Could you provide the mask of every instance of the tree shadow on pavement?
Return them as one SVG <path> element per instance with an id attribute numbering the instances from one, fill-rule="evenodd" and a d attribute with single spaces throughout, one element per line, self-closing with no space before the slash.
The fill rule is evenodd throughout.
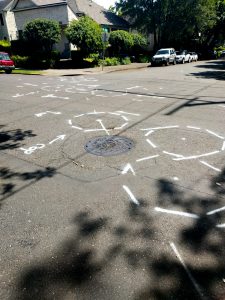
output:
<path id="1" fill-rule="evenodd" d="M 44 178 L 51 177 L 53 177 L 56 173 L 56 169 L 51 167 L 47 167 L 42 169 L 38 169 L 34 171 L 30 172 L 15 172 L 7 168 L 2 167 L 1 169 L 0 167 L 0 208 L 1 206 L 1 202 L 13 194 L 14 194 L 19 191 L 33 183 L 38 181 Z M 24 182 L 28 182 L 25 185 Z M 17 185 L 19 186 L 17 189 Z"/>
<path id="2" fill-rule="evenodd" d="M 25 138 L 33 137 L 37 135 L 33 134 L 31 130 L 28 130 L 24 131 L 20 129 L 15 129 L 17 130 L 9 130 L 1 131 L 0 134 L 0 150 L 14 149 L 22 146 L 21 141 L 25 140 Z"/>
<path id="3" fill-rule="evenodd" d="M 214 193 L 210 196 L 190 196 L 184 189 L 163 178 L 158 181 L 158 196 L 156 204 L 166 209 L 171 209 L 197 215 L 193 218 L 184 218 L 171 214 L 155 213 L 147 201 L 140 200 L 141 206 L 129 204 L 118 221 L 109 215 L 104 217 L 94 216 L 93 212 L 84 210 L 76 215 L 74 219 L 74 232 L 71 238 L 63 242 L 56 252 L 45 259 L 23 270 L 18 276 L 16 300 L 24 300 L 83 299 L 87 300 L 92 299 L 104 300 L 125 299 L 121 291 L 112 278 L 119 278 L 117 283 L 124 284 L 132 280 L 132 292 L 128 290 L 127 299 L 140 300 L 154 299 L 158 300 L 171 299 L 181 300 L 208 299 L 223 300 L 225 296 L 224 286 L 225 268 L 225 238 L 224 231 L 217 226 L 222 222 L 224 215 L 222 211 L 215 212 L 215 208 L 224 207 L 224 197 L 225 168 L 222 173 L 211 182 Z M 121 274 L 114 267 L 124 268 Z M 175 234 L 175 238 L 170 237 L 171 231 Z M 161 247 L 155 246 L 158 241 Z"/>
<path id="4" fill-rule="evenodd" d="M 189 75 L 186 76 L 193 76 L 208 79 L 225 80 L 225 61 L 220 60 L 218 61 L 212 61 L 204 63 L 205 64 L 195 66 L 196 68 L 203 69 L 208 69 L 207 71 L 192 73 Z"/>

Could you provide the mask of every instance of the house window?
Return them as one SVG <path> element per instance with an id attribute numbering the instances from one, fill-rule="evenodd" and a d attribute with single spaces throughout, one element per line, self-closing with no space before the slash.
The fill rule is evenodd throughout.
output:
<path id="1" fill-rule="evenodd" d="M 4 26 L 4 22 L 2 14 L 0 14 L 0 23 L 3 27 Z"/>

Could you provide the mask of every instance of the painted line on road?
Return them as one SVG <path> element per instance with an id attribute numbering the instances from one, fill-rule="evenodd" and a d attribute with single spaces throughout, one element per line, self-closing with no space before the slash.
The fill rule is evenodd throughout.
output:
<path id="1" fill-rule="evenodd" d="M 138 201 L 130 190 L 127 186 L 123 185 L 123 189 L 126 191 L 130 198 L 130 199 L 134 204 L 139 205 L 140 205 L 139 201 Z"/>
<path id="2" fill-rule="evenodd" d="M 136 162 L 138 162 L 151 159 L 152 159 L 160 156 L 158 155 L 153 155 L 155 156 L 150 156 L 142 158 L 136 160 Z"/>
<path id="3" fill-rule="evenodd" d="M 199 217 L 198 215 L 190 213 L 179 211 L 164 209 L 159 207 L 155 207 L 155 210 L 158 212 L 166 213 L 171 214 L 182 216 L 190 218 L 198 219 Z"/>
<path id="4" fill-rule="evenodd" d="M 219 172 L 221 172 L 221 169 L 219 169 L 204 161 L 200 160 L 200 164 L 201 163 L 216 171 Z"/>
<path id="5" fill-rule="evenodd" d="M 223 207 L 213 210 L 207 213 L 207 215 L 212 215 L 225 210 L 225 206 L 223 206 Z"/>
<path id="6" fill-rule="evenodd" d="M 210 130 L 206 129 L 206 131 L 212 135 L 213 135 L 221 139 L 223 139 L 225 138 L 216 133 Z"/>
<path id="7" fill-rule="evenodd" d="M 157 148 L 157 147 L 151 140 L 147 139 L 146 138 L 147 143 L 153 147 L 153 148 Z"/>
<path id="8" fill-rule="evenodd" d="M 217 154 L 221 151 L 215 151 L 213 152 L 207 153 L 199 155 L 186 157 L 181 157 L 175 158 L 172 160 L 178 161 L 183 160 L 196 159 L 201 157 L 205 157 Z"/>

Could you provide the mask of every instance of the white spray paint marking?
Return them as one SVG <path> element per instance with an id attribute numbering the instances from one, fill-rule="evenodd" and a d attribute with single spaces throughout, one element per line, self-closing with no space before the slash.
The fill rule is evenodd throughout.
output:
<path id="1" fill-rule="evenodd" d="M 93 132 L 104 131 L 104 129 L 88 129 L 84 130 L 84 132 Z"/>
<path id="2" fill-rule="evenodd" d="M 151 159 L 152 159 L 160 156 L 158 155 L 153 155 L 155 156 L 150 156 L 142 158 L 136 160 L 136 162 L 138 162 Z"/>
<path id="3" fill-rule="evenodd" d="M 56 136 L 58 137 L 53 140 L 49 142 L 49 146 L 50 145 L 54 143 L 59 140 L 65 140 L 63 139 L 67 136 L 65 135 L 58 135 L 60 136 Z"/>
<path id="4" fill-rule="evenodd" d="M 76 126 L 72 126 L 72 128 L 80 130 L 84 130 L 80 127 Z"/>
<path id="5" fill-rule="evenodd" d="M 113 129 L 118 130 L 119 130 L 125 127 L 128 123 L 129 122 L 127 122 L 123 124 L 119 127 L 116 127 Z"/>
<path id="6" fill-rule="evenodd" d="M 225 105 L 218 105 L 221 107 L 225 108 Z"/>
<path id="7" fill-rule="evenodd" d="M 155 132 L 152 130 L 148 131 L 145 135 L 146 137 Z"/>
<path id="8" fill-rule="evenodd" d="M 110 115 L 113 115 L 120 116 L 121 114 L 113 112 L 109 112 Z"/>
<path id="9" fill-rule="evenodd" d="M 183 138 L 180 139 L 184 141 L 187 139 L 183 137 Z"/>
<path id="10" fill-rule="evenodd" d="M 67 97 L 63 97 L 57 96 L 53 94 L 50 94 L 42 96 L 42 98 L 56 98 L 63 99 L 67 100 L 71 98 Z"/>
<path id="11" fill-rule="evenodd" d="M 221 151 L 215 151 L 213 152 L 212 152 L 204 154 L 193 156 L 185 157 L 184 156 L 182 157 L 172 159 L 176 161 L 184 160 L 197 159 L 197 158 L 209 156 L 214 155 L 220 152 Z"/>
<path id="12" fill-rule="evenodd" d="M 127 117 L 123 116 L 120 117 L 122 118 L 126 121 L 130 121 L 129 120 Z"/>
<path id="13" fill-rule="evenodd" d="M 187 126 L 187 128 L 192 129 L 200 130 L 201 128 L 193 126 Z"/>
<path id="14" fill-rule="evenodd" d="M 143 131 L 157 130 L 164 129 L 179 128 L 179 126 L 177 125 L 173 125 L 175 126 L 171 126 L 159 127 L 149 128 L 143 129 L 139 129 Z"/>
<path id="15" fill-rule="evenodd" d="M 225 228 L 225 222 L 224 224 L 219 224 L 215 226 L 218 228 Z"/>
<path id="16" fill-rule="evenodd" d="M 137 89 L 135 88 L 140 88 L 142 86 L 132 86 L 134 87 L 125 88 L 128 90 Z"/>
<path id="17" fill-rule="evenodd" d="M 206 129 L 207 132 L 221 139 L 223 139 L 225 138 L 216 133 L 210 130 Z"/>
<path id="18" fill-rule="evenodd" d="M 17 94 L 13 96 L 11 96 L 15 98 L 19 97 L 23 97 L 24 95 L 25 94 L 21 94 L 17 93 Z"/>
<path id="19" fill-rule="evenodd" d="M 211 215 L 225 210 L 225 206 L 220 208 L 219 208 L 211 211 L 207 213 L 207 215 Z"/>
<path id="20" fill-rule="evenodd" d="M 129 115 L 140 116 L 140 114 L 132 113 L 121 111 L 117 111 L 118 113 L 125 114 Z"/>
<path id="21" fill-rule="evenodd" d="M 147 143 L 151 145 L 153 148 L 157 148 L 157 146 L 152 142 L 148 139 L 146 139 Z"/>
<path id="22" fill-rule="evenodd" d="M 108 98 L 108 96 L 106 95 L 98 94 L 97 96 L 97 94 L 94 96 L 99 97 Z"/>
<path id="23" fill-rule="evenodd" d="M 126 191 L 130 198 L 133 203 L 137 205 L 140 205 L 139 201 L 138 201 L 130 190 L 127 186 L 123 185 L 123 189 Z"/>
<path id="24" fill-rule="evenodd" d="M 171 153 L 166 151 L 163 151 L 163 153 L 168 155 L 180 158 L 184 156 L 183 155 Z"/>
<path id="25" fill-rule="evenodd" d="M 198 215 L 190 213 L 179 211 L 164 209 L 159 207 L 155 207 L 155 211 L 165 213 L 177 215 L 186 217 L 191 218 L 198 219 L 199 217 Z"/>
<path id="26" fill-rule="evenodd" d="M 74 116 L 74 118 L 77 118 L 85 115 L 86 114 L 82 114 Z"/>
<path id="27" fill-rule="evenodd" d="M 221 170 L 204 161 L 200 160 L 200 164 L 201 163 L 216 171 L 219 172 L 221 172 Z"/>
<path id="28" fill-rule="evenodd" d="M 201 299 L 206 299 L 202 291 L 201 290 L 201 289 L 196 281 L 193 277 L 186 265 L 183 259 L 177 249 L 174 243 L 170 242 L 170 245 L 176 256 L 179 260 L 187 274 L 192 283 L 193 284 Z"/>
<path id="29" fill-rule="evenodd" d="M 24 85 L 33 86 L 37 86 L 39 85 L 28 83 L 24 83 Z"/>
<path id="30" fill-rule="evenodd" d="M 26 149 L 27 148 L 22 148 L 21 146 L 20 150 L 24 151 L 24 154 L 30 155 L 31 154 L 35 151 L 39 149 L 41 149 L 45 147 L 45 145 L 43 144 L 37 144 L 35 145 L 30 147 Z"/>
<path id="31" fill-rule="evenodd" d="M 94 112 L 90 112 L 86 114 L 88 115 L 92 115 L 101 114 L 105 114 L 105 112 L 98 112 L 94 110 Z"/>
<path id="32" fill-rule="evenodd" d="M 165 97 L 159 96 L 152 96 L 152 98 L 157 99 L 165 99 Z"/>
<path id="33" fill-rule="evenodd" d="M 143 100 L 139 99 L 132 99 L 132 101 L 141 102 L 143 102 Z"/>
<path id="34" fill-rule="evenodd" d="M 225 143 L 224 141 L 221 149 L 223 152 L 225 149 Z"/>
<path id="35" fill-rule="evenodd" d="M 179 178 L 177 177 L 173 177 L 174 182 L 175 181 L 179 181 Z"/>
<path id="36" fill-rule="evenodd" d="M 35 116 L 39 117 L 43 117 L 41 116 L 45 115 L 49 113 L 50 114 L 59 115 L 62 113 L 60 112 L 47 111 L 45 112 L 35 114 Z"/>
<path id="37" fill-rule="evenodd" d="M 102 129 L 107 133 L 105 134 L 110 135 L 109 131 L 107 130 L 103 123 L 101 119 L 98 119 L 95 121 L 99 122 L 102 127 Z"/>
<path id="38" fill-rule="evenodd" d="M 17 88 L 23 88 L 23 86 L 17 86 Z"/>
<path id="39" fill-rule="evenodd" d="M 128 163 L 124 168 L 122 172 L 120 173 L 124 175 L 124 174 L 128 174 L 126 173 L 130 170 L 133 174 L 135 177 L 135 172 L 132 167 L 130 163 Z"/>

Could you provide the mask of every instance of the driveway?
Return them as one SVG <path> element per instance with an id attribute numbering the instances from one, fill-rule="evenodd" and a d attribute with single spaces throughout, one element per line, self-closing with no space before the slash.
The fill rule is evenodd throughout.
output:
<path id="1" fill-rule="evenodd" d="M 225 99 L 224 94 L 225 62 L 217 60 L 165 67 L 158 67 L 107 73 L 72 76 L 29 76 L 0 74 L 0 154 L 0 243 L 1 247 L 0 268 L 0 299 L 21 300 L 73 300 L 89 300 L 204 299 L 225 299 L 225 159 Z"/>

